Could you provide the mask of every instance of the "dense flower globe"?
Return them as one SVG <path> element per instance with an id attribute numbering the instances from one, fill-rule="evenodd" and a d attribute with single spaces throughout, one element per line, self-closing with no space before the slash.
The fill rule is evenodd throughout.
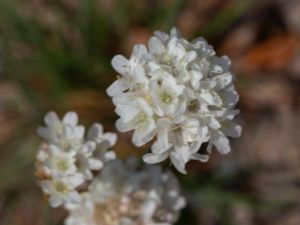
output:
<path id="1" fill-rule="evenodd" d="M 49 202 L 52 207 L 57 207 L 61 205 L 73 204 L 77 204 L 82 200 L 77 190 L 79 186 L 92 179 L 93 175 L 92 171 L 96 171 L 100 170 L 105 162 L 115 158 L 115 153 L 110 148 L 116 143 L 116 135 L 112 133 L 103 133 L 102 125 L 96 123 L 92 125 L 88 132 L 87 137 L 84 136 L 85 131 L 84 127 L 78 124 L 78 115 L 74 112 L 68 112 L 61 121 L 55 112 L 49 112 L 45 117 L 45 122 L 47 126 L 38 128 L 38 133 L 44 140 L 41 145 L 37 154 L 36 173 L 40 179 L 40 184 L 43 190 L 49 197 Z"/>
<path id="2" fill-rule="evenodd" d="M 179 185 L 174 175 L 169 171 L 163 172 L 159 166 L 148 165 L 140 168 L 135 159 L 130 159 L 124 162 L 116 159 L 105 164 L 98 177 L 94 179 L 86 193 L 82 194 L 83 203 L 76 205 L 72 205 L 68 207 L 69 215 L 65 222 L 66 225 L 170 225 L 175 223 L 179 215 L 180 211 L 185 205 L 185 200 L 180 193 Z"/>
<path id="3" fill-rule="evenodd" d="M 116 108 L 116 112 L 120 117 L 116 123 L 117 129 L 122 132 L 133 131 L 132 142 L 139 147 L 154 139 L 150 153 L 145 154 L 143 158 L 146 163 L 157 163 L 169 158 L 174 166 L 182 173 L 186 173 L 185 166 L 189 160 L 198 160 L 205 163 L 209 158 L 208 154 L 198 154 L 199 149 L 203 143 L 208 142 L 207 152 L 210 153 L 213 146 L 222 154 L 227 154 L 230 150 L 228 137 L 240 137 L 241 127 L 232 121 L 239 112 L 235 107 L 239 97 L 233 86 L 233 76 L 229 70 L 230 61 L 226 56 L 217 57 L 212 47 L 202 38 L 198 38 L 190 42 L 181 37 L 174 27 L 169 35 L 158 31 L 149 39 L 147 47 L 140 44 L 134 46 L 132 56 L 128 59 L 121 55 L 115 56 L 112 60 L 112 66 L 119 74 L 118 78 L 107 90 L 108 95 L 111 96 Z"/>

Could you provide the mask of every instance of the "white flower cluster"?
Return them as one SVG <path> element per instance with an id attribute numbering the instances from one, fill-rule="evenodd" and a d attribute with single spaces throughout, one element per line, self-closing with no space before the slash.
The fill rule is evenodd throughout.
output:
<path id="1" fill-rule="evenodd" d="M 106 91 L 111 96 L 116 107 L 116 112 L 120 117 L 116 123 L 117 130 L 124 132 L 134 130 L 132 141 L 137 146 L 141 146 L 156 137 L 150 152 L 142 157 L 146 163 L 158 163 L 170 157 L 171 162 L 180 172 L 185 173 L 185 164 L 190 160 L 198 160 L 205 163 L 209 158 L 208 154 L 203 154 L 198 153 L 200 147 L 204 142 L 208 142 L 208 153 L 210 153 L 213 145 L 220 153 L 225 154 L 230 151 L 229 141 L 227 137 L 239 137 L 241 132 L 241 127 L 232 122 L 233 118 L 240 112 L 234 108 L 239 97 L 233 86 L 233 75 L 229 72 L 230 60 L 226 57 L 217 57 L 212 47 L 204 39 L 199 38 L 189 42 L 180 36 L 174 27 L 169 35 L 162 32 L 155 32 L 148 42 L 148 48 L 140 44 L 134 46 L 132 56 L 128 59 L 121 55 L 115 56 L 112 61 L 112 66 L 121 75 Z"/>
<path id="2" fill-rule="evenodd" d="M 96 123 L 92 125 L 87 134 L 87 137 L 84 136 L 85 128 L 78 124 L 78 115 L 74 112 L 68 112 L 61 121 L 55 112 L 49 112 L 45 117 L 45 122 L 47 126 L 38 128 L 38 133 L 44 140 L 40 147 L 37 156 L 37 174 L 41 180 L 40 184 L 43 190 L 49 197 L 49 202 L 52 207 L 57 207 L 61 205 L 76 204 L 82 201 L 77 190 L 82 185 L 93 178 L 93 171 L 97 171 L 102 168 L 104 162 L 115 158 L 114 152 L 109 149 L 116 143 L 116 135 L 112 133 L 103 133 L 102 125 Z"/>
<path id="3" fill-rule="evenodd" d="M 125 162 L 118 160 L 111 161 L 105 164 L 98 177 L 95 178 L 91 184 L 88 192 L 83 195 L 84 200 L 82 204 L 68 207 L 69 212 L 69 216 L 65 221 L 65 225 L 157 225 L 170 225 L 175 223 L 178 217 L 180 211 L 185 205 L 185 200 L 181 195 L 179 189 L 179 185 L 174 175 L 170 172 L 163 172 L 159 166 L 148 165 L 140 169 L 135 159 L 130 159 Z"/>

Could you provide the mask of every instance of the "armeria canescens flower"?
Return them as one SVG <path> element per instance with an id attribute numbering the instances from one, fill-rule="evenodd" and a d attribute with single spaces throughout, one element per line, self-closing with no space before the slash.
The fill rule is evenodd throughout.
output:
<path id="1" fill-rule="evenodd" d="M 66 225 L 156 225 L 169 225 L 174 224 L 178 218 L 180 211 L 185 205 L 185 199 L 180 193 L 180 188 L 176 178 L 170 171 L 163 172 L 159 166 L 148 165 L 144 167 L 139 167 L 137 163 L 134 159 L 130 159 L 125 162 L 118 160 L 113 160 L 105 164 L 98 177 L 95 177 L 89 188 L 88 192 L 82 194 L 82 204 L 78 205 L 71 205 L 68 207 L 69 215 L 65 222 Z"/>
<path id="2" fill-rule="evenodd" d="M 47 127 L 38 127 L 38 133 L 44 140 L 41 145 L 37 154 L 37 174 L 40 179 L 40 183 L 43 190 L 49 197 L 49 202 L 52 207 L 56 207 L 63 205 L 75 204 L 80 202 L 80 196 L 76 189 L 94 177 L 92 171 L 97 171 L 102 168 L 104 162 L 115 158 L 115 153 L 110 148 L 116 143 L 116 135 L 112 133 L 103 133 L 102 125 L 98 124 L 93 124 L 88 132 L 87 138 L 84 136 L 85 128 L 78 124 L 78 115 L 74 112 L 68 112 L 61 121 L 55 112 L 49 112 L 45 117 L 45 122 Z"/>
<path id="3" fill-rule="evenodd" d="M 222 154 L 227 154 L 230 150 L 228 137 L 240 137 L 241 127 L 232 121 L 239 112 L 235 107 L 239 97 L 233 85 L 233 76 L 229 69 L 230 61 L 226 56 L 218 57 L 212 47 L 203 39 L 199 38 L 189 42 L 180 36 L 174 27 L 169 35 L 162 32 L 157 32 L 149 39 L 147 47 L 141 44 L 135 45 L 130 60 L 119 54 L 112 59 L 112 66 L 119 73 L 119 77 L 107 90 L 108 95 L 111 96 L 116 107 L 116 112 L 120 117 L 116 123 L 117 129 L 122 132 L 134 130 L 132 141 L 137 146 L 141 146 L 155 138 L 150 153 L 144 155 L 143 160 L 148 163 L 158 163 L 169 157 L 172 163 L 180 172 L 185 173 L 185 164 L 192 159 L 206 162 L 209 158 L 208 154 L 200 154 L 199 149 L 203 143 L 208 142 L 208 153 L 210 153 L 213 146 Z"/>

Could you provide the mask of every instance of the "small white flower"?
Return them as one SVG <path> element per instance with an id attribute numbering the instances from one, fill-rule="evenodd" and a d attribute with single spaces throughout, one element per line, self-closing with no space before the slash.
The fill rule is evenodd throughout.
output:
<path id="1" fill-rule="evenodd" d="M 148 46 L 136 45 L 129 60 L 120 55 L 113 58 L 112 63 L 115 70 L 122 76 L 108 88 L 107 92 L 111 97 L 116 108 L 116 112 L 121 118 L 115 123 L 118 130 L 124 132 L 134 130 L 132 141 L 138 147 L 150 141 L 155 138 L 150 152 L 143 157 L 147 163 L 155 163 L 170 158 L 172 163 L 180 172 L 185 173 L 185 166 L 188 161 L 196 159 L 205 162 L 209 159 L 207 154 L 202 155 L 197 153 L 203 143 L 208 142 L 207 152 L 210 153 L 213 146 L 221 153 L 226 155 L 230 150 L 228 137 L 239 137 L 241 132 L 241 127 L 231 122 L 239 111 L 234 109 L 238 99 L 238 95 L 233 86 L 233 76 L 230 71 L 230 61 L 227 56 L 217 57 L 212 47 L 202 37 L 190 42 L 181 37 L 178 31 L 174 27 L 169 34 L 157 31 L 148 41 Z"/>
<path id="2" fill-rule="evenodd" d="M 68 112 L 61 121 L 55 112 L 48 112 L 45 117 L 45 123 L 48 127 L 38 127 L 38 134 L 42 137 L 47 141 L 57 145 L 61 148 L 67 149 L 72 148 L 76 148 L 81 144 L 84 134 L 84 126 L 77 126 L 78 120 L 78 115 L 74 112 Z"/>
<path id="3" fill-rule="evenodd" d="M 152 104 L 156 113 L 158 116 L 162 116 L 173 115 L 179 113 L 180 109 L 180 102 L 182 105 L 182 100 L 179 98 L 181 94 L 182 95 L 184 88 L 185 87 L 181 85 L 177 85 L 176 80 L 174 77 L 168 74 L 166 74 L 161 76 L 156 79 L 153 79 L 149 85 L 151 95 L 152 99 Z"/>
<path id="4" fill-rule="evenodd" d="M 90 141 L 86 143 L 78 150 L 77 155 L 77 164 L 79 172 L 81 172 L 87 180 L 91 180 L 93 176 L 91 171 L 94 170 L 99 170 L 103 167 L 103 163 L 101 160 L 94 157 L 93 158 L 93 154 L 96 148 L 96 144 L 93 142 Z"/>
<path id="5" fill-rule="evenodd" d="M 136 85 L 141 84 L 147 83 L 147 78 L 145 75 L 145 73 L 143 65 L 143 61 L 145 61 L 141 58 L 147 51 L 144 45 L 136 45 L 134 47 L 132 55 L 129 60 L 124 57 L 125 56 L 119 55 L 115 56 L 112 61 L 112 65 L 116 71 L 118 71 L 121 76 L 121 77 L 110 86 L 107 91 L 110 96 L 114 96 L 119 94 L 128 89 L 133 89 Z"/>
<path id="6" fill-rule="evenodd" d="M 49 180 L 44 180 L 40 182 L 40 184 L 44 192 L 49 195 L 49 202 L 52 207 L 57 207 L 66 204 L 76 204 L 80 203 L 80 196 L 76 190 L 75 190 L 78 186 L 82 184 L 84 180 L 81 174 L 73 174 L 72 176 L 64 177 L 53 177 L 53 179 Z"/>
<path id="7" fill-rule="evenodd" d="M 44 162 L 44 170 L 47 175 L 54 176 L 58 174 L 59 175 L 71 175 L 75 173 L 77 169 L 75 163 L 76 157 L 75 159 L 76 154 L 76 151 L 72 150 L 71 150 L 67 152 L 60 150 L 57 146 L 53 145 L 49 145 L 47 153 L 48 157 L 47 156 Z"/>
<path id="8" fill-rule="evenodd" d="M 110 149 L 115 145 L 117 138 L 117 137 L 115 133 L 108 132 L 104 133 L 103 130 L 103 126 L 98 123 L 94 123 L 90 128 L 87 135 L 87 139 L 91 141 L 93 141 L 97 144 L 96 146 L 95 155 L 99 158 L 103 159 L 105 161 L 115 159 L 116 157 L 115 153 Z"/>
<path id="9" fill-rule="evenodd" d="M 121 117 L 116 123 L 117 130 L 124 131 L 134 130 L 134 132 L 132 140 L 135 145 L 141 146 L 151 140 L 154 136 L 156 125 L 153 116 L 153 111 L 151 107 L 147 104 L 146 100 L 141 98 L 137 98 L 130 104 L 121 104 L 117 106 L 116 111 Z"/>

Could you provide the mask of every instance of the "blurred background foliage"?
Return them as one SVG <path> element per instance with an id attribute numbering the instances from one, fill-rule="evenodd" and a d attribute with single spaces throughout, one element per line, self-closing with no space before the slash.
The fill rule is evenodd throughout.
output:
<path id="1" fill-rule="evenodd" d="M 34 160 L 39 142 L 35 132 L 37 126 L 42 123 L 43 115 L 50 110 L 55 110 L 61 115 L 67 111 L 74 110 L 78 112 L 83 123 L 87 125 L 95 121 L 102 122 L 108 131 L 115 131 L 114 122 L 116 118 L 111 101 L 105 94 L 105 90 L 116 76 L 110 65 L 111 58 L 116 54 L 129 55 L 134 44 L 145 43 L 154 30 L 168 31 L 172 26 L 177 26 L 186 38 L 190 39 L 203 35 L 216 49 L 219 55 L 226 54 L 233 60 L 232 68 L 237 78 L 236 86 L 240 94 L 239 107 L 242 111 L 239 120 L 244 129 L 242 138 L 233 141 L 233 151 L 225 157 L 214 153 L 208 164 L 189 163 L 189 175 L 183 176 L 178 174 L 184 187 L 184 192 L 188 199 L 188 206 L 183 212 L 178 225 L 300 225 L 300 219 L 300 103 L 300 0 L 212 0 L 208 1 L 194 0 L 0 0 L 0 217 L 0 225 L 22 225 L 61 224 L 65 213 L 62 209 L 53 210 L 48 208 L 36 183 L 34 175 Z M 121 157 L 142 153 L 130 144 L 130 134 L 119 134 L 119 140 L 115 149 Z"/>

